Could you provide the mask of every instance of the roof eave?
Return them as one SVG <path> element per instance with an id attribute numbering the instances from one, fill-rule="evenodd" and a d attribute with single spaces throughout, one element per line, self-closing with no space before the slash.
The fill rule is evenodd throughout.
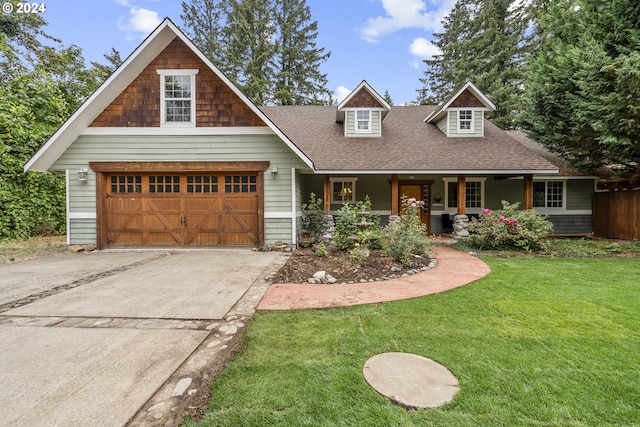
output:
<path id="1" fill-rule="evenodd" d="M 559 169 L 499 169 L 495 170 L 487 169 L 468 170 L 440 169 L 427 170 L 411 169 L 393 169 L 388 170 L 370 169 L 355 170 L 349 169 L 315 169 L 314 174 L 347 174 L 351 175 L 356 174 L 364 175 L 383 174 L 393 174 L 404 175 L 408 174 L 445 175 L 456 175 L 460 174 L 465 175 L 538 175 L 559 174 Z"/>

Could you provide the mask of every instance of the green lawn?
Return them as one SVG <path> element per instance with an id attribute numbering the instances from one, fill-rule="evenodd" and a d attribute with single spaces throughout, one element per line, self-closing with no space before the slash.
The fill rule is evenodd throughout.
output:
<path id="1" fill-rule="evenodd" d="M 640 426 L 640 258 L 593 259 L 487 258 L 493 272 L 483 280 L 445 293 L 405 301 L 340 309 L 257 313 L 249 328 L 247 346 L 212 385 L 213 395 L 202 421 L 184 423 L 190 426 Z M 461 390 L 452 403 L 437 409 L 407 410 L 395 406 L 366 384 L 361 367 L 370 356 L 389 351 L 400 351 L 421 355 L 445 364 L 460 380 Z"/>

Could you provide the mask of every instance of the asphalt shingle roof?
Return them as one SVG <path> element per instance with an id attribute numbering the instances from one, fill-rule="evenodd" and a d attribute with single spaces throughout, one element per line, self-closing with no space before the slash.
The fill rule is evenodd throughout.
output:
<path id="1" fill-rule="evenodd" d="M 312 160 L 317 171 L 410 171 L 446 171 L 486 173 L 490 171 L 506 174 L 510 171 L 548 171 L 557 169 L 554 165 L 524 146 L 505 132 L 485 119 L 485 134 L 484 138 L 464 137 L 447 137 L 433 124 L 425 123 L 424 120 L 437 106 L 394 106 L 382 122 L 382 136 L 369 138 L 345 138 L 343 123 L 336 123 L 336 106 L 282 106 L 277 107 L 260 107 L 267 116 L 302 152 Z"/>

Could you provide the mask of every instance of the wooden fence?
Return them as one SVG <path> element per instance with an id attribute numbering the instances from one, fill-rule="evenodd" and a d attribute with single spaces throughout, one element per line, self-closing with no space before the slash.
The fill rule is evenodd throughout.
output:
<path id="1" fill-rule="evenodd" d="M 640 239 L 640 190 L 633 191 L 598 192 L 594 193 L 593 214 L 593 220 L 596 236 L 618 239 L 631 240 L 636 240 Z"/>

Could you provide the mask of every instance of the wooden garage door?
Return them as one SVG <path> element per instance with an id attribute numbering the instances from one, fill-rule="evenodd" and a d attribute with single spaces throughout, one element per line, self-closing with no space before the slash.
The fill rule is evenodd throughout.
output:
<path id="1" fill-rule="evenodd" d="M 106 242 L 108 247 L 158 247 L 191 246 L 203 247 L 220 246 L 257 246 L 260 242 L 259 198 L 261 189 L 258 172 L 209 173 L 205 172 L 173 173 L 128 173 L 119 172 L 105 174 L 104 179 L 106 203 Z"/>

